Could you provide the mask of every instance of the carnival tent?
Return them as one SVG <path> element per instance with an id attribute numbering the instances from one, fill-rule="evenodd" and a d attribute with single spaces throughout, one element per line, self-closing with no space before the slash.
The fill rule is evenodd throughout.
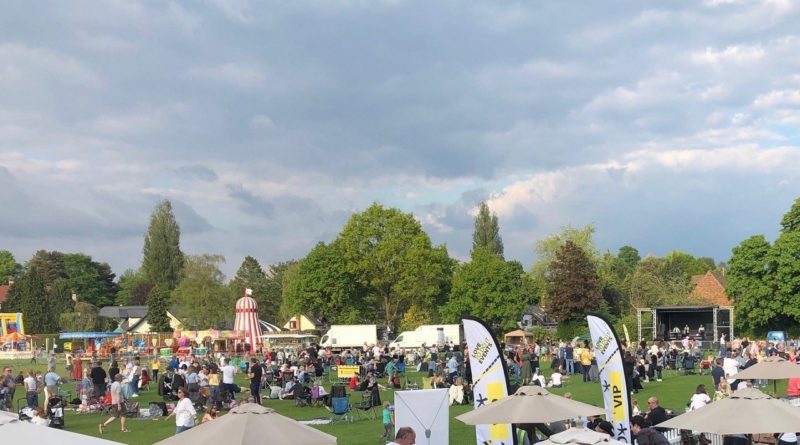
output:
<path id="1" fill-rule="evenodd" d="M 258 322 L 258 318 L 257 303 L 250 295 L 252 291 L 247 289 L 244 296 L 237 301 L 235 308 L 236 314 L 234 326 L 234 330 L 238 332 L 240 336 L 244 337 L 246 342 L 250 345 L 251 350 L 255 350 L 257 346 L 262 344 L 261 332 L 261 328 Z"/>

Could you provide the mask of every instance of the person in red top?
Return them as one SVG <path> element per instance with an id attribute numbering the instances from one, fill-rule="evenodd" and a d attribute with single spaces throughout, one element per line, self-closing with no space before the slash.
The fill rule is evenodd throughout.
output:
<path id="1" fill-rule="evenodd" d="M 349 383 L 349 387 L 351 391 L 354 391 L 357 387 L 359 383 L 359 378 L 358 373 L 354 373 L 354 375 L 350 378 Z"/>
<path id="2" fill-rule="evenodd" d="M 800 398 L 800 377 L 793 377 L 788 380 L 787 391 L 787 397 L 791 399 Z"/>

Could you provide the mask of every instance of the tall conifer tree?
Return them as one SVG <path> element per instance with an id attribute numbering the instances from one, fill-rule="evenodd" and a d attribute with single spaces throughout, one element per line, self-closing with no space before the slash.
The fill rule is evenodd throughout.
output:
<path id="1" fill-rule="evenodd" d="M 149 227 L 144 242 L 142 268 L 145 278 L 154 285 L 148 299 L 148 322 L 153 332 L 165 332 L 170 330 L 169 321 L 166 312 L 169 306 L 169 299 L 170 293 L 177 286 L 184 261 L 184 255 L 180 249 L 180 229 L 173 213 L 171 204 L 167 199 L 157 205 L 151 217 Z"/>
<path id="2" fill-rule="evenodd" d="M 479 248 L 484 248 L 498 257 L 503 259 L 504 251 L 504 246 L 499 231 L 498 219 L 496 214 L 490 213 L 489 208 L 485 201 L 480 204 L 479 212 L 474 221 L 473 244 L 472 252 Z"/>

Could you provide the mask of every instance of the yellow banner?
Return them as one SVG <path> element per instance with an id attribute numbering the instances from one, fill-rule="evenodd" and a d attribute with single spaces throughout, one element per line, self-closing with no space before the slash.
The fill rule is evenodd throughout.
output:
<path id="1" fill-rule="evenodd" d="M 349 379 L 355 374 L 360 374 L 360 366 L 356 365 L 340 365 L 337 369 L 337 375 L 339 379 Z"/>

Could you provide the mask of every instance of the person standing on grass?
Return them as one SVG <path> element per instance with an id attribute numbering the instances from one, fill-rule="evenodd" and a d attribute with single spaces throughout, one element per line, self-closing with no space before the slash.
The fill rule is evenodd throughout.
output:
<path id="1" fill-rule="evenodd" d="M 261 404 L 261 396 L 260 392 L 261 386 L 261 382 L 263 373 L 263 369 L 258 362 L 258 359 L 255 357 L 251 357 L 251 365 L 249 369 L 248 377 L 250 378 L 250 386 L 251 394 L 254 400 L 254 403 Z"/>
<path id="2" fill-rule="evenodd" d="M 178 390 L 179 400 L 174 409 L 168 416 L 167 418 L 174 416 L 176 417 L 176 435 L 181 433 L 195 426 L 196 422 L 195 417 L 197 413 L 191 401 L 188 397 L 185 389 L 182 388 Z"/>
<path id="3" fill-rule="evenodd" d="M 112 402 L 111 409 L 109 410 L 111 417 L 103 423 L 99 424 L 99 428 L 100 434 L 103 434 L 106 426 L 113 422 L 118 418 L 120 419 L 121 429 L 122 432 L 130 432 L 126 428 L 126 420 L 125 416 L 126 412 L 124 404 L 124 400 L 122 394 L 122 382 L 123 376 L 120 374 L 116 374 L 115 379 L 110 388 Z"/>
<path id="4" fill-rule="evenodd" d="M 151 366 L 152 380 L 157 382 L 158 380 L 158 375 L 160 367 L 160 362 L 158 357 L 157 356 L 153 358 L 151 362 Z"/>
<path id="5" fill-rule="evenodd" d="M 234 397 L 234 392 L 235 388 L 234 383 L 234 379 L 235 369 L 231 362 L 230 357 L 225 360 L 225 366 L 221 367 L 222 375 L 222 392 L 225 393 L 225 392 L 229 393 L 231 397 Z"/>
<path id="6" fill-rule="evenodd" d="M 28 375 L 23 381 L 26 391 L 26 398 L 28 407 L 33 408 L 38 408 L 38 386 L 34 371 L 29 369 Z"/>
<path id="7" fill-rule="evenodd" d="M 386 401 L 382 412 L 384 431 L 383 435 L 381 437 L 384 439 L 389 439 L 391 436 L 391 430 L 395 422 L 395 417 L 394 408 L 390 402 Z"/>

